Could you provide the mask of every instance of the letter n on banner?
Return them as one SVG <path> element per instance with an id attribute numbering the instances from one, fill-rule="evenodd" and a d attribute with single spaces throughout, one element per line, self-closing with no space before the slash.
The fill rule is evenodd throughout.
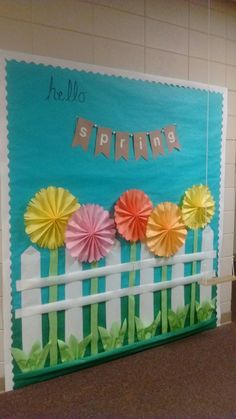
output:
<path id="1" fill-rule="evenodd" d="M 164 152 L 162 140 L 162 136 L 160 131 L 157 130 L 155 131 L 150 132 L 150 138 L 151 146 L 154 158 L 160 154 L 162 155 L 166 154 Z"/>
<path id="2" fill-rule="evenodd" d="M 180 150 L 180 146 L 176 132 L 176 127 L 173 125 L 172 125 L 165 127 L 164 130 L 165 135 L 168 149 L 170 153 L 174 148 Z"/>
<path id="3" fill-rule="evenodd" d="M 87 151 L 88 147 L 89 138 L 93 127 L 93 123 L 92 122 L 82 118 L 79 118 L 79 120 L 77 124 L 75 134 L 73 140 L 72 146 L 75 147 L 79 145 L 85 150 L 83 151 Z"/>
<path id="4" fill-rule="evenodd" d="M 134 136 L 134 147 L 135 159 L 137 160 L 141 157 L 142 157 L 147 160 L 148 156 L 147 149 L 147 140 L 146 133 L 135 133 Z"/>
<path id="5" fill-rule="evenodd" d="M 100 153 L 104 154 L 107 158 L 109 158 L 110 150 L 110 146 L 112 135 L 112 130 L 108 128 L 99 127 L 97 133 L 96 139 L 96 143 L 95 156 L 99 155 Z"/>
<path id="6" fill-rule="evenodd" d="M 129 133 L 127 132 L 117 132 L 116 135 L 115 157 L 116 160 L 118 160 L 122 157 L 126 160 L 128 160 L 129 142 Z"/>

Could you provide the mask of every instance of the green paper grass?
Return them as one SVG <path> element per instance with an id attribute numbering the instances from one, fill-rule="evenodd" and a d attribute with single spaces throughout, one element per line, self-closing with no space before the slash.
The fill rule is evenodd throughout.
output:
<path id="1" fill-rule="evenodd" d="M 109 351 L 123 346 L 125 336 L 127 329 L 127 320 L 125 319 L 121 327 L 117 322 L 112 323 L 111 327 L 110 332 L 106 329 L 102 327 L 98 327 L 98 328 L 103 346 L 104 351 Z"/>
<path id="2" fill-rule="evenodd" d="M 184 328 L 187 315 L 189 309 L 189 305 L 186 306 L 182 308 L 178 308 L 175 312 L 171 310 L 168 310 L 168 320 L 171 333 L 172 332 L 179 330 Z"/>
<path id="3" fill-rule="evenodd" d="M 78 341 L 78 340 L 74 335 L 70 335 L 70 336 L 67 342 L 61 341 L 63 340 L 58 340 L 58 344 L 60 353 L 61 361 L 62 363 L 80 359 L 84 357 L 85 352 L 88 345 L 91 341 L 91 335 L 85 337 L 82 341 Z"/>
<path id="4" fill-rule="evenodd" d="M 49 352 L 51 345 L 49 342 L 43 349 L 40 342 L 36 341 L 33 345 L 28 355 L 23 350 L 16 348 L 13 347 L 11 350 L 12 355 L 18 366 L 23 373 L 28 372 L 44 368 Z"/>
<path id="5" fill-rule="evenodd" d="M 197 318 L 198 322 L 206 321 L 211 319 L 212 315 L 216 308 L 216 300 L 214 297 L 214 299 L 210 301 L 206 301 L 201 304 L 197 302 L 196 303 L 196 310 Z"/>
<path id="6" fill-rule="evenodd" d="M 156 334 L 157 327 L 159 326 L 161 319 L 161 312 L 159 312 L 153 322 L 148 326 L 146 326 L 140 318 L 136 317 L 135 318 L 136 329 L 137 333 L 137 337 L 138 341 L 147 340 L 155 336 Z"/>

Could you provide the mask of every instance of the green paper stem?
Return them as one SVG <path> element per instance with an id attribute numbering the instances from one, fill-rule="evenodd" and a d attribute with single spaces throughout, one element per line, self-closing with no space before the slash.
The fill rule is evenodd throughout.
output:
<path id="1" fill-rule="evenodd" d="M 57 312 L 51 312 L 48 314 L 49 322 L 49 340 L 51 344 L 50 349 L 50 366 L 52 366 L 56 365 L 58 360 L 57 337 L 57 331 L 58 327 L 57 320 Z M 49 276 L 57 275 L 58 273 L 58 249 L 53 249 L 55 250 L 50 250 L 50 259 L 49 272 Z M 49 287 L 49 303 L 52 303 L 57 301 L 58 295 L 58 287 L 59 286 L 55 285 Z"/>
<path id="2" fill-rule="evenodd" d="M 128 343 L 130 344 L 134 343 L 135 333 L 135 297 L 133 296 L 129 296 L 128 299 Z M 137 243 L 133 242 L 130 247 L 130 261 L 132 262 L 136 261 L 136 244 Z M 135 284 L 135 271 L 130 271 L 129 274 L 129 287 L 133 287 Z"/>
<path id="3" fill-rule="evenodd" d="M 161 313 L 162 329 L 162 333 L 167 333 L 168 329 L 168 316 L 167 297 L 167 289 L 161 291 Z M 167 280 L 167 266 L 163 266 L 162 269 L 162 282 L 168 281 Z"/>
<path id="4" fill-rule="evenodd" d="M 191 286 L 191 293 L 190 312 L 190 326 L 194 325 L 195 321 L 195 315 L 196 297 L 196 283 L 192 283 Z M 194 229 L 194 238 L 193 251 L 195 254 L 198 250 L 198 229 Z M 193 261 L 192 266 L 192 275 L 195 275 L 197 271 L 197 262 L 195 261 Z"/>
<path id="5" fill-rule="evenodd" d="M 91 336 L 92 334 L 91 341 L 91 355 L 96 355 L 98 352 L 98 337 L 99 339 L 98 332 L 98 304 L 92 304 L 91 307 L 91 325 L 90 323 L 91 329 Z M 98 278 L 92 278 L 91 281 L 91 295 L 93 294 L 97 294 L 98 292 Z M 96 261 L 92 263 L 92 268 L 96 268 L 98 266 Z"/>

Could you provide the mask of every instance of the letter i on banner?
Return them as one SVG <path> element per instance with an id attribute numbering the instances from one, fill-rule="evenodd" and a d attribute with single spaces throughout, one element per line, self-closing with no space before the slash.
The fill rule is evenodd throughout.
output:
<path id="1" fill-rule="evenodd" d="M 107 158 L 109 158 L 110 150 L 110 146 L 112 135 L 112 130 L 108 128 L 104 128 L 100 127 L 101 128 L 98 128 L 96 139 L 96 143 L 95 156 L 99 155 L 100 153 L 104 154 Z"/>
<path id="2" fill-rule="evenodd" d="M 165 135 L 168 149 L 170 153 L 174 148 L 180 150 L 180 146 L 178 138 L 176 133 L 176 129 L 175 125 L 171 125 L 166 127 L 165 126 L 164 131 Z"/>
<path id="3" fill-rule="evenodd" d="M 93 123 L 90 121 L 86 120 L 82 118 L 79 118 L 79 120 L 77 124 L 75 134 L 73 140 L 72 146 L 75 147 L 79 145 L 85 150 L 83 151 L 87 151 L 88 147 L 89 138 L 93 127 Z"/>
<path id="4" fill-rule="evenodd" d="M 164 152 L 162 140 L 162 136 L 160 131 L 156 130 L 149 133 L 151 146 L 152 150 L 153 156 L 156 157 L 160 154 L 162 155 L 166 154 Z"/>
<path id="5" fill-rule="evenodd" d="M 129 133 L 127 132 L 117 132 L 116 135 L 115 157 L 116 160 L 118 160 L 123 157 L 126 160 L 128 160 L 129 142 Z"/>
<path id="6" fill-rule="evenodd" d="M 135 159 L 137 160 L 141 157 L 142 157 L 147 160 L 148 156 L 147 149 L 147 140 L 146 133 L 135 133 L 134 136 L 134 147 Z"/>

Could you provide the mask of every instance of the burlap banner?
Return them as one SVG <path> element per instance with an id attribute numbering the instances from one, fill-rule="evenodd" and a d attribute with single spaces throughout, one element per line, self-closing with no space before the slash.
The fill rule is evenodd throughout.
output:
<path id="1" fill-rule="evenodd" d="M 148 132 L 139 132 L 135 133 L 123 132 L 116 132 L 109 128 L 103 127 L 99 127 L 92 122 L 83 118 L 79 118 L 76 127 L 72 145 L 74 147 L 81 146 L 84 151 L 88 151 L 89 141 L 92 135 L 92 131 L 95 130 L 95 156 L 102 154 L 109 159 L 111 155 L 111 147 L 113 140 L 115 149 L 114 155 L 116 160 L 123 158 L 128 161 L 132 152 L 136 160 L 142 158 L 146 160 L 148 159 L 148 148 L 150 147 L 153 157 L 155 158 L 159 155 L 165 155 L 164 144 L 165 143 L 169 152 L 170 152 L 174 149 L 180 150 L 180 146 L 176 131 L 176 124 L 169 125 L 161 129 Z"/>

